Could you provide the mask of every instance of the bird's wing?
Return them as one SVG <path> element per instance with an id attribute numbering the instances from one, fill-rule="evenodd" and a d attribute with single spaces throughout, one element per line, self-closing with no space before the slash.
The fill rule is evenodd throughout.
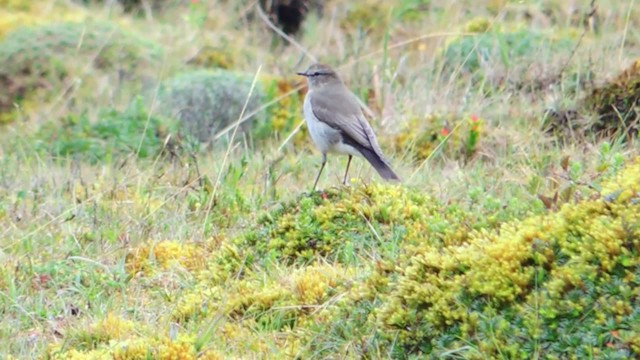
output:
<path id="1" fill-rule="evenodd" d="M 348 137 L 347 141 L 351 140 L 361 146 L 375 151 L 381 155 L 375 136 L 371 127 L 366 120 L 358 103 L 353 94 L 345 88 L 326 87 L 311 94 L 311 106 L 314 116 L 320 121 L 340 131 L 342 135 Z M 329 92 L 330 94 L 325 96 L 324 92 Z"/>
<path id="2" fill-rule="evenodd" d="M 313 114 L 318 120 L 339 131 L 344 142 L 358 150 L 371 164 L 385 180 L 399 180 L 399 178 L 390 167 L 388 162 L 382 152 L 372 128 L 367 121 L 361 109 L 359 104 L 352 93 L 342 86 L 341 88 L 329 88 L 331 96 L 323 96 L 323 92 L 326 88 L 321 89 L 319 93 L 311 93 L 310 101 Z"/>

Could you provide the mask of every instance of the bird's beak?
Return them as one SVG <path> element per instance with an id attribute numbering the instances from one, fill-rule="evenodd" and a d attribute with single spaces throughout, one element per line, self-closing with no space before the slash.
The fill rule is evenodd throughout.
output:
<path id="1" fill-rule="evenodd" d="M 309 75 L 305 72 L 297 72 L 298 75 L 306 77 Z"/>

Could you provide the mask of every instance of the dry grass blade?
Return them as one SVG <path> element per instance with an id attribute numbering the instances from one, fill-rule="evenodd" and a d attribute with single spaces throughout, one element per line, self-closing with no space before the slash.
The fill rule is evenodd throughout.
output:
<path id="1" fill-rule="evenodd" d="M 220 167 L 213 190 L 210 195 L 208 203 L 207 203 L 205 219 L 208 219 L 210 213 L 212 208 L 213 202 L 217 194 L 226 165 L 240 124 L 252 96 L 255 89 L 262 66 L 259 66 L 254 76 L 249 92 L 247 96 L 238 120 L 236 123 L 231 136 Z M 202 227 L 203 238 L 205 237 L 206 229 L 206 221 Z"/>

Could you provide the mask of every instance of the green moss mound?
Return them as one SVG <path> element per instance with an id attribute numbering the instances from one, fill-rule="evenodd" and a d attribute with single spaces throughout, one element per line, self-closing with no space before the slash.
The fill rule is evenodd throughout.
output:
<path id="1" fill-rule="evenodd" d="M 159 57 L 160 47 L 124 31 L 110 23 L 59 23 L 47 25 L 20 28 L 7 35 L 0 44 L 0 87 L 4 89 L 0 94 L 0 113 L 10 111 L 15 103 L 19 103 L 38 89 L 55 89 L 59 93 L 65 80 L 83 75 L 83 71 L 94 69 L 105 72 L 119 71 L 126 76 L 143 67 L 151 60 Z"/>
<path id="2" fill-rule="evenodd" d="M 640 161 L 636 160 L 614 178 L 603 184 L 600 193 L 593 192 L 589 200 L 567 204 L 555 213 L 524 216 L 520 221 L 506 218 L 491 225 L 454 207 L 444 208 L 426 196 L 401 188 L 381 186 L 361 187 L 345 192 L 334 190 L 284 205 L 264 215 L 257 231 L 250 232 L 239 246 L 258 254 L 246 257 L 261 264 L 286 260 L 300 264 L 325 259 L 331 263 L 356 264 L 349 259 L 361 256 L 375 256 L 372 265 L 343 292 L 343 297 L 312 321 L 315 325 L 300 330 L 310 353 L 337 351 L 337 339 L 351 340 L 359 332 L 367 352 L 379 347 L 399 357 L 415 354 L 438 358 L 452 351 L 465 358 L 485 358 L 490 357 L 529 358 L 536 354 L 549 358 L 586 357 L 590 355 L 631 357 L 639 355 L 640 280 Z"/>
<path id="3" fill-rule="evenodd" d="M 159 110 L 163 115 L 179 120 L 182 130 L 187 134 L 201 142 L 210 142 L 217 132 L 239 120 L 243 107 L 251 89 L 252 76 L 236 72 L 223 70 L 199 70 L 179 75 L 164 82 L 158 98 Z M 246 116 L 257 111 L 264 95 L 261 87 L 256 86 L 248 102 L 245 112 Z M 240 129 L 246 129 L 248 125 L 244 124 Z"/>
<path id="4" fill-rule="evenodd" d="M 453 355 L 467 359 L 504 358 L 636 358 L 640 353 L 640 157 L 593 189 L 584 188 L 582 200 L 564 204 L 558 211 L 544 212 L 529 204 L 524 209 L 505 211 L 518 205 L 489 207 L 472 215 L 461 206 L 443 205 L 416 190 L 395 186 L 373 185 L 336 189 L 304 196 L 263 213 L 254 228 L 234 239 L 217 239 L 196 246 L 172 242 L 144 245 L 127 256 L 126 269 L 139 281 L 147 281 L 171 266 L 193 275 L 194 283 L 177 296 L 166 321 L 175 322 L 186 332 L 173 342 L 158 336 L 157 332 L 125 317 L 111 315 L 80 332 L 69 335 L 68 344 L 58 355 L 114 355 L 136 343 L 161 349 L 161 344 L 179 346 L 187 353 L 194 353 L 209 341 L 210 323 L 224 319 L 216 329 L 235 356 L 250 357 L 324 358 L 337 356 L 351 358 L 445 358 Z M 89 340 L 98 339 L 90 350 L 83 347 Z"/>

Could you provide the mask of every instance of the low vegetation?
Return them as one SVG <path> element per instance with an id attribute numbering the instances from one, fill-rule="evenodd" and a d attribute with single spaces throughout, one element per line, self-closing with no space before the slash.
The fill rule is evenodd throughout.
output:
<path id="1" fill-rule="evenodd" d="M 390 358 L 537 359 L 594 358 L 623 359 L 640 357 L 640 165 L 638 137 L 639 10 L 629 2 L 579 2 L 570 8 L 565 2 L 455 1 L 275 1 L 241 5 L 232 1 L 0 1 L 0 111 L 0 357 L 62 359 Z M 317 192 L 310 192 L 321 158 L 309 141 L 302 115 L 305 81 L 294 74 L 317 60 L 334 65 L 365 107 L 383 148 L 403 180 L 400 184 L 383 183 L 364 160 L 354 158 L 347 186 L 340 185 L 347 158 L 331 155 Z M 275 33 L 274 27 L 288 34 L 288 41 Z M 262 17 L 255 4 L 266 6 Z"/>

